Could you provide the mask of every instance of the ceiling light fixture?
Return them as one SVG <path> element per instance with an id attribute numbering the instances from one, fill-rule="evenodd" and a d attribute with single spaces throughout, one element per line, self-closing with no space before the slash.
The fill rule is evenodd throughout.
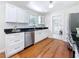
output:
<path id="1" fill-rule="evenodd" d="M 49 1 L 49 8 L 53 8 L 53 1 Z"/>

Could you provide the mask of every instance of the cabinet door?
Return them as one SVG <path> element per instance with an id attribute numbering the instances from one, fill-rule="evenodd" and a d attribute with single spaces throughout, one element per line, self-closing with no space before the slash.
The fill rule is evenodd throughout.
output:
<path id="1" fill-rule="evenodd" d="M 42 29 L 42 39 L 44 39 L 48 37 L 48 29 L 44 29 L 43 31 Z"/>
<path id="2" fill-rule="evenodd" d="M 12 5 L 7 3 L 6 6 L 6 10 L 5 10 L 6 12 L 5 16 L 6 20 L 4 21 L 9 22 L 16 22 L 16 6 Z"/>
<path id="3" fill-rule="evenodd" d="M 24 48 L 24 33 L 16 33 L 12 34 L 6 34 L 6 38 L 5 42 L 6 40 L 5 45 L 5 49 L 6 47 L 5 53 L 6 57 L 8 57 L 20 51 Z"/>
<path id="4" fill-rule="evenodd" d="M 48 37 L 47 30 L 37 30 L 39 31 L 35 31 L 35 43 L 36 43 Z"/>
<path id="5" fill-rule="evenodd" d="M 5 42 L 6 40 L 6 45 L 13 45 L 17 43 L 18 42 L 24 41 L 24 33 L 16 33 L 12 34 L 8 34 L 6 35 L 6 39 Z"/>
<path id="6" fill-rule="evenodd" d="M 25 10 L 22 9 L 17 7 L 17 11 L 16 9 L 17 13 L 16 11 L 17 15 L 17 22 L 20 23 L 28 23 L 29 22 L 28 19 L 29 21 L 27 13 L 26 14 Z"/>
<path id="7" fill-rule="evenodd" d="M 24 10 L 23 15 L 23 19 L 24 23 L 29 23 L 29 14 L 25 12 L 27 11 Z"/>
<path id="8" fill-rule="evenodd" d="M 16 12 L 17 16 L 16 14 L 17 23 L 22 23 L 23 21 L 22 17 L 23 19 L 23 13 L 22 9 L 17 7 Z"/>
<path id="9" fill-rule="evenodd" d="M 24 49 L 24 45 L 23 42 L 20 42 L 14 45 L 7 46 L 8 49 L 7 49 L 5 53 L 6 55 L 6 57 L 10 57 L 11 56 Z"/>

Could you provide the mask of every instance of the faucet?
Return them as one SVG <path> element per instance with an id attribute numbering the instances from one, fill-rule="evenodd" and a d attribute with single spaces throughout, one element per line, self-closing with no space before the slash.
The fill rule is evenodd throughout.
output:
<path id="1" fill-rule="evenodd" d="M 37 25 L 33 24 L 34 29 L 35 31 L 36 26 Z"/>
<path id="2" fill-rule="evenodd" d="M 15 25 L 12 31 L 13 32 L 20 32 L 20 29 L 17 29 L 17 26 Z"/>

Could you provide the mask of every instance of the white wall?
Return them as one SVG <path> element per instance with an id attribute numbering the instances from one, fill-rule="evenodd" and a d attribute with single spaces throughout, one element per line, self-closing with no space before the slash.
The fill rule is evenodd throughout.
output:
<path id="1" fill-rule="evenodd" d="M 1 53 L 4 49 L 5 44 L 4 46 L 5 39 L 4 30 L 4 14 L 5 10 L 4 12 L 5 5 L 4 7 L 4 2 L 0 2 L 0 51 Z"/>
<path id="2" fill-rule="evenodd" d="M 79 13 L 79 5 L 75 5 L 70 8 L 67 8 L 65 11 L 64 9 L 60 11 L 55 11 L 57 12 L 52 11 L 52 12 L 46 15 L 45 14 L 45 18 L 46 24 L 45 22 L 46 26 L 48 26 L 51 33 L 52 34 L 48 37 L 53 37 L 52 32 L 53 28 L 52 23 L 52 16 L 54 16 L 61 15 L 63 19 L 61 20 L 64 22 L 59 21 L 61 22 L 59 23 L 63 23 L 63 39 L 62 40 L 66 41 L 70 41 L 68 40 L 69 36 L 68 38 L 69 28 L 69 14 L 72 13 Z M 63 20 L 64 20 L 65 21 L 63 21 Z"/>

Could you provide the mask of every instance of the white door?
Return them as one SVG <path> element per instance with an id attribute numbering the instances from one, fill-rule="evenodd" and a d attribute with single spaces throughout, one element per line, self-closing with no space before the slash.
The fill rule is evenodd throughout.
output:
<path id="1" fill-rule="evenodd" d="M 57 15 L 59 16 L 53 16 L 52 19 L 52 26 L 53 38 L 59 39 L 63 39 L 63 28 L 62 19 L 61 15 Z M 62 34 L 60 34 L 60 31 L 62 31 Z"/>

